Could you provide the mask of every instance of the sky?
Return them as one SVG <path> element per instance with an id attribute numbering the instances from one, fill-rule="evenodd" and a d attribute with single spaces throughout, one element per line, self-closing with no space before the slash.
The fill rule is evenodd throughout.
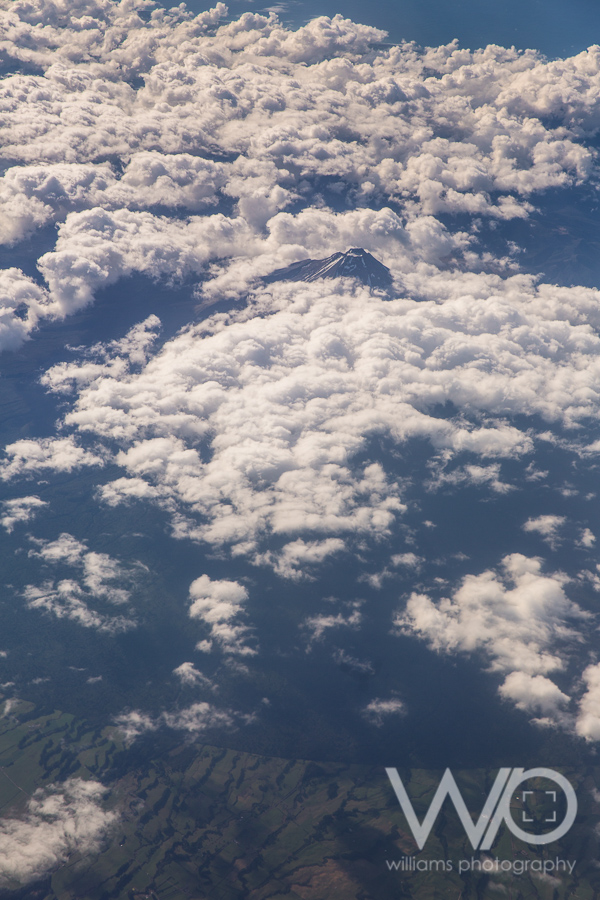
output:
<path id="1" fill-rule="evenodd" d="M 356 0 L 312 3 L 304 2 L 282 2 L 262 7 L 256 3 L 233 2 L 229 11 L 235 15 L 248 10 L 260 12 L 273 8 L 286 24 L 297 27 L 317 15 L 334 15 L 339 12 L 355 21 L 373 25 L 386 31 L 390 41 L 414 41 L 422 46 L 437 46 L 457 39 L 460 45 L 474 49 L 491 43 L 523 49 L 533 48 L 551 57 L 569 56 L 600 40 L 600 11 L 594 0 L 506 0 L 502 3 L 485 0 L 454 0 L 450 3 L 439 0 L 402 0 L 398 2 L 381 2 L 368 6 Z M 199 13 L 208 8 L 207 3 L 191 0 L 187 7 Z M 175 4 L 162 2 L 167 8 Z"/>
<path id="2" fill-rule="evenodd" d="M 447 752 L 491 765 L 511 744 L 524 750 L 562 739 L 568 759 L 588 759 L 600 740 L 600 663 L 597 610 L 600 576 L 596 476 L 600 446 L 600 294 L 593 265 L 598 177 L 600 47 L 584 48 L 592 30 L 587 5 L 556 5 L 504 5 L 502 22 L 491 5 L 474 18 L 467 3 L 438 18 L 435 6 L 406 6 L 406 27 L 395 7 L 378 7 L 368 22 L 349 4 L 339 13 L 289 5 L 278 15 L 217 5 L 194 16 L 182 6 L 168 12 L 143 0 L 0 0 L 0 96 L 1 178 L 0 362 L 6 435 L 0 460 L 6 625 L 0 655 L 4 696 L 87 708 L 131 742 L 165 732 L 245 745 L 285 756 L 281 722 L 308 756 L 337 755 L 336 729 L 352 760 L 398 747 L 430 762 L 453 715 Z M 264 284 L 274 269 L 361 246 L 390 269 L 390 293 L 348 279 Z M 99 810 L 102 785 L 48 787 L 59 821 L 95 810 L 80 847 L 91 853 L 108 822 Z M 20 862 L 11 824 L 4 837 L 12 867 L 26 881 L 51 866 L 45 856 Z M 41 828 L 42 814 L 34 803 L 26 828 Z M 432 697 L 448 712 L 432 723 Z M 50 639 L 55 653 L 33 653 Z"/>

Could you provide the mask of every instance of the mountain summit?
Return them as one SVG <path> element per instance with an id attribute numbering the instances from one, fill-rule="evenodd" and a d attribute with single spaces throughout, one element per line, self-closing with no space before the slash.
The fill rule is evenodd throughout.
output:
<path id="1" fill-rule="evenodd" d="M 273 272 L 264 279 L 267 284 L 283 280 L 311 282 L 323 278 L 352 277 L 371 287 L 384 288 L 391 287 L 392 279 L 389 269 L 381 263 L 367 251 L 361 248 L 353 248 L 344 253 L 338 252 L 324 259 L 305 259 Z"/>

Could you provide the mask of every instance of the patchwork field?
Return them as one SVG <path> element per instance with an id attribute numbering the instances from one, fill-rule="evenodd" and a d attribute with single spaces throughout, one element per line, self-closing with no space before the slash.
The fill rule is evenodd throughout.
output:
<path id="1" fill-rule="evenodd" d="M 116 732 L 95 730 L 61 712 L 39 717 L 29 703 L 9 708 L 0 721 L 0 807 L 5 821 L 26 817 L 29 798 L 38 788 L 73 777 L 111 783 L 110 806 L 119 816 L 99 852 L 84 858 L 74 854 L 48 878 L 4 895 L 21 900 L 179 900 L 185 898 L 220 900 L 331 900 L 377 900 L 503 897 L 546 900 L 595 900 L 600 894 L 600 874 L 593 860 L 598 852 L 591 838 L 599 770 L 565 772 L 577 788 L 580 807 L 578 822 L 561 845 L 534 848 L 514 840 L 505 827 L 488 858 L 506 860 L 577 859 L 572 876 L 524 872 L 518 875 L 457 872 L 459 860 L 474 857 L 452 807 L 445 807 L 423 851 L 419 854 L 384 772 L 380 769 L 263 757 L 192 742 L 164 748 L 152 762 L 134 767 L 136 748 L 126 748 Z M 439 773 L 401 771 L 419 817 L 423 818 L 439 779 Z M 477 817 L 495 774 L 478 769 L 457 778 L 468 806 Z M 453 871 L 415 871 L 394 871 L 394 861 L 443 860 Z"/>

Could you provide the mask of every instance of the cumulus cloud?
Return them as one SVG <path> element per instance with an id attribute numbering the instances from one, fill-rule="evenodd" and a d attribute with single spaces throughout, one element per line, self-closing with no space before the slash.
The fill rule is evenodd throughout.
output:
<path id="1" fill-rule="evenodd" d="M 17 477 L 32 477 L 47 471 L 69 472 L 87 466 L 104 466 L 104 458 L 76 444 L 72 435 L 64 438 L 44 438 L 37 440 L 24 439 L 5 446 L 4 450 L 7 459 L 0 461 L 0 478 L 7 481 Z"/>
<path id="2" fill-rule="evenodd" d="M 33 495 L 5 501 L 1 504 L 3 514 L 0 518 L 0 523 L 6 530 L 9 534 L 13 531 L 16 524 L 27 522 L 34 518 L 39 511 L 48 504 L 37 496 Z"/>
<path id="3" fill-rule="evenodd" d="M 129 744 L 142 734 L 150 731 L 154 731 L 158 728 L 158 724 L 149 714 L 143 713 L 137 710 L 133 710 L 121 714 L 115 718 L 114 723 L 123 736 L 126 743 Z"/>
<path id="4" fill-rule="evenodd" d="M 17 349 L 23 341 L 28 339 L 40 321 L 56 314 L 57 308 L 50 298 L 46 290 L 17 268 L 12 267 L 0 270 L 0 351 Z"/>
<path id="5" fill-rule="evenodd" d="M 595 135 L 600 127 L 600 51 L 595 47 L 570 59 L 550 62 L 535 52 L 500 48 L 381 46 L 385 33 L 338 16 L 316 18 L 293 32 L 272 15 L 249 13 L 227 22 L 224 3 L 195 17 L 184 8 L 154 9 L 144 0 L 0 0 L 0 49 L 10 70 L 0 85 L 0 137 L 6 164 L 0 179 L 0 242 L 15 246 L 40 229 L 55 237 L 38 261 L 39 281 L 14 268 L 0 272 L 0 349 L 14 349 L 47 320 L 68 315 L 92 303 L 100 290 L 136 273 L 170 282 L 191 278 L 204 305 L 227 297 L 239 301 L 233 310 L 187 326 L 155 351 L 159 320 L 152 315 L 121 339 L 80 351 L 76 362 L 54 365 L 41 379 L 66 402 L 56 435 L 17 441 L 6 447 L 0 477 L 7 481 L 112 464 L 121 471 L 97 493 L 106 504 L 155 503 L 169 514 L 174 535 L 271 568 L 284 579 L 312 579 L 323 565 L 388 539 L 408 509 L 396 469 L 374 447 L 426 442 L 434 458 L 429 488 L 477 486 L 498 497 L 516 487 L 505 472 L 546 438 L 536 427 L 576 429 L 600 412 L 600 292 L 579 287 L 561 288 L 519 273 L 514 248 L 490 252 L 481 223 L 529 218 L 544 191 L 595 182 Z M 539 562 L 513 553 L 498 571 L 471 576 L 445 601 L 413 595 L 397 624 L 442 652 L 478 653 L 505 678 L 500 694 L 531 714 L 557 722 L 569 699 L 548 675 L 560 671 L 584 613 L 566 598 L 563 574 L 543 575 Z M 106 631 L 130 627 L 133 620 L 112 615 L 105 606 L 130 602 L 123 565 L 67 536 L 36 545 L 32 559 L 73 571 L 25 590 L 29 604 Z M 244 585 L 202 575 L 190 587 L 190 616 L 204 632 L 196 647 L 205 653 L 219 647 L 229 658 L 255 654 Z M 359 245 L 376 254 L 392 270 L 394 285 L 389 298 L 350 282 L 262 286 L 260 279 L 277 266 Z M 361 622 L 359 609 L 306 620 L 311 638 Z M 199 703 L 160 722 L 194 731 L 221 714 Z M 424 559 L 405 551 L 368 579 L 375 588 L 399 569 L 417 572 Z M 561 516 L 541 516 L 523 525 L 554 545 L 563 522 Z M 38 509 L 31 496 L 3 509 L 8 530 Z M 123 727 L 131 733 L 156 728 L 158 720 L 132 712 Z M 200 683 L 201 672 L 186 662 L 173 671 L 183 684 Z M 401 701 L 376 699 L 368 715 L 376 722 Z M 571 440 L 568 452 L 595 454 L 599 447 Z M 594 535 L 586 528 L 580 544 L 591 548 Z M 529 460 L 529 478 L 542 477 Z"/>
<path id="6" fill-rule="evenodd" d="M 252 720 L 252 716 L 241 715 L 231 710 L 221 709 L 207 702 L 197 702 L 187 707 L 174 711 L 166 711 L 155 717 L 137 710 L 125 712 L 115 718 L 114 723 L 128 744 L 144 733 L 151 732 L 165 726 L 169 728 L 195 734 L 211 729 L 233 729 L 238 723 L 245 724 Z"/>
<path id="7" fill-rule="evenodd" d="M 213 728 L 232 728 L 235 723 L 235 719 L 231 712 L 219 709 L 206 702 L 198 702 L 186 708 L 173 713 L 167 712 L 163 714 L 163 720 L 168 727 L 193 733 L 198 733 Z"/>
<path id="8" fill-rule="evenodd" d="M 68 533 L 63 533 L 54 541 L 30 539 L 36 547 L 28 552 L 29 557 L 39 560 L 47 566 L 75 570 L 75 576 L 46 580 L 40 585 L 27 585 L 23 591 L 23 596 L 29 608 L 43 610 L 59 618 L 67 618 L 85 627 L 113 634 L 132 629 L 136 624 L 133 618 L 104 611 L 108 606 L 128 606 L 132 593 L 131 589 L 144 569 L 140 564 L 127 568 L 107 554 L 90 551 L 85 542 L 79 541 Z M 93 608 L 100 605 L 102 609 Z"/>
<path id="9" fill-rule="evenodd" d="M 327 558 L 340 552 L 345 549 L 344 541 L 338 538 L 329 538 L 322 541 L 311 541 L 307 542 L 301 539 L 286 544 L 279 553 L 268 552 L 257 557 L 257 562 L 268 562 L 272 564 L 275 571 L 281 576 L 288 579 L 297 581 L 314 578 L 310 572 L 310 567 L 320 564 Z"/>
<path id="10" fill-rule="evenodd" d="M 543 574 L 541 560 L 516 553 L 503 558 L 499 571 L 488 570 L 479 575 L 467 575 L 450 598 L 444 598 L 435 604 L 428 595 L 412 593 L 404 610 L 396 615 L 395 626 L 402 633 L 420 637 L 436 652 L 479 654 L 487 661 L 489 670 L 503 674 L 504 680 L 499 689 L 501 695 L 522 709 L 537 711 L 546 715 L 557 712 L 570 700 L 548 676 L 563 671 L 572 648 L 583 641 L 581 627 L 592 616 L 570 601 L 563 590 L 568 580 L 561 572 Z"/>
<path id="11" fill-rule="evenodd" d="M 3 82 L 0 100 L 14 123 L 0 128 L 13 164 L 0 180 L 7 211 L 4 239 L 10 242 L 53 220 L 59 225 L 56 245 L 38 261 L 48 288 L 41 288 L 13 269 L 7 310 L 28 292 L 28 316 L 64 315 L 92 302 L 96 290 L 136 271 L 157 278 L 202 277 L 207 299 L 241 292 L 277 265 L 361 243 L 394 270 L 398 297 L 390 302 L 348 285 L 277 286 L 254 294 L 248 310 L 190 327 L 152 356 L 153 318 L 126 339 L 145 359 L 114 343 L 77 363 L 56 365 L 43 379 L 51 390 L 76 393 L 65 424 L 111 444 L 111 450 L 86 449 L 72 436 L 15 442 L 8 447 L 2 478 L 103 463 L 118 440 L 123 475 L 101 489 L 106 503 L 151 500 L 171 510 L 175 535 L 229 546 L 293 579 L 309 574 L 311 564 L 348 548 L 345 534 L 386 535 L 403 509 L 397 487 L 377 463 L 354 469 L 352 460 L 374 436 L 427 437 L 435 447 L 487 457 L 508 457 L 532 450 L 532 436 L 508 421 L 513 414 L 536 415 L 571 426 L 597 410 L 598 292 L 538 285 L 529 277 L 486 274 L 473 233 L 450 228 L 435 217 L 439 212 L 465 212 L 496 217 L 527 216 L 534 193 L 589 178 L 593 155 L 581 143 L 581 77 L 593 92 L 598 58 L 593 52 L 566 62 L 560 72 L 537 55 L 491 47 L 472 53 L 454 45 L 418 53 L 413 46 L 373 49 L 382 33 L 345 19 L 321 17 L 292 32 L 272 16 L 249 14 L 223 25 L 224 5 L 195 17 L 180 9 L 141 15 L 144 3 L 98 3 L 76 10 L 19 2 L 0 6 L 5 53 L 39 69 L 39 75 L 12 75 Z M 573 119 L 556 128 L 548 117 L 564 114 L 564 102 L 523 110 L 517 102 L 524 78 L 573 96 Z M 499 494 L 508 490 L 497 462 L 473 462 L 446 473 L 445 481 L 486 485 Z M 335 211 L 319 192 L 324 178 L 356 208 Z M 428 411 L 446 402 L 461 408 L 463 418 L 441 419 Z M 260 546 L 270 534 L 291 536 L 280 551 Z M 208 439 L 211 458 L 198 450 Z"/>
<path id="12" fill-rule="evenodd" d="M 72 778 L 61 784 L 52 784 L 35 792 L 29 800 L 24 815 L 18 818 L 7 817 L 0 820 L 0 885 L 9 890 L 19 884 L 28 884 L 42 877 L 68 861 L 75 854 L 86 856 L 98 852 L 104 839 L 117 820 L 117 813 L 102 809 L 102 799 L 106 789 L 97 781 Z"/>
<path id="13" fill-rule="evenodd" d="M 378 727 L 382 727 L 385 723 L 385 719 L 391 716 L 396 717 L 406 715 L 407 710 L 404 702 L 398 698 L 393 698 L 388 699 L 376 698 L 369 702 L 364 708 L 362 712 L 364 717 L 372 724 Z"/>
<path id="14" fill-rule="evenodd" d="M 393 554 L 390 559 L 388 564 L 380 571 L 373 573 L 360 575 L 360 580 L 369 584 L 371 588 L 378 590 L 382 589 L 386 580 L 398 577 L 398 569 L 408 571 L 419 571 L 424 560 L 413 552 L 409 551 L 401 554 Z"/>
<path id="15" fill-rule="evenodd" d="M 546 515 L 541 515 L 535 518 L 529 518 L 522 527 L 524 531 L 532 533 L 538 533 L 553 547 L 556 543 L 559 529 L 562 527 L 566 520 L 565 516 L 548 514 Z"/>
<path id="16" fill-rule="evenodd" d="M 561 691 L 555 683 L 545 676 L 541 675 L 531 675 L 525 672 L 516 671 L 509 674 L 499 689 L 500 695 L 511 701 L 520 709 L 539 714 L 537 721 L 544 722 L 544 716 L 551 724 L 561 720 L 563 711 L 570 701 L 570 697 Z"/>
<path id="17" fill-rule="evenodd" d="M 202 622 L 208 630 L 209 638 L 202 641 L 197 648 L 204 652 L 210 652 L 215 644 L 227 654 L 251 656 L 256 654 L 256 649 L 247 642 L 253 638 L 248 626 L 242 623 L 245 614 L 244 605 L 248 597 L 248 590 L 237 582 L 225 580 L 212 580 L 206 575 L 202 575 L 190 585 L 189 594 L 191 601 L 189 616 Z"/>
<path id="18" fill-rule="evenodd" d="M 213 683 L 201 672 L 196 668 L 192 662 L 185 662 L 173 670 L 173 674 L 177 676 L 183 686 L 187 686 L 194 687 L 199 685 L 205 687 L 214 688 Z"/>
<path id="19" fill-rule="evenodd" d="M 328 614 L 320 614 L 308 617 L 303 621 L 302 626 L 309 634 L 307 649 L 310 649 L 313 643 L 317 641 L 321 641 L 328 632 L 333 629 L 344 628 L 358 628 L 362 622 L 363 618 L 360 608 L 362 605 L 362 601 L 355 601 L 346 605 L 349 605 L 351 611 L 347 614 L 342 613 Z"/>
<path id="20" fill-rule="evenodd" d="M 231 290 L 280 262 L 290 262 L 317 249 L 327 253 L 358 242 L 378 252 L 399 271 L 414 270 L 418 262 L 445 267 L 455 258 L 468 267 L 502 263 L 477 248 L 474 235 L 446 228 L 436 216 L 457 213 L 503 219 L 529 216 L 536 193 L 588 181 L 594 170 L 594 154 L 582 141 L 599 127 L 600 57 L 595 47 L 558 65 L 529 50 L 523 53 L 494 46 L 471 52 L 452 44 L 419 52 L 412 44 L 382 48 L 383 31 L 341 17 L 318 17 L 295 31 L 284 28 L 275 15 L 246 14 L 226 24 L 223 2 L 195 17 L 181 7 L 149 10 L 146 0 L 68 4 L 63 0 L 4 0 L 0 5 L 0 45 L 8 64 L 27 70 L 5 76 L 0 91 L 0 140 L 9 165 L 0 179 L 3 212 L 0 241 L 11 244 L 52 223 L 60 225 L 57 243 L 39 262 L 48 290 L 29 283 L 30 308 L 25 319 L 12 315 L 21 289 L 14 283 L 1 304 L 8 317 L 7 347 L 27 337 L 42 315 L 65 315 L 91 302 L 97 289 L 133 272 L 172 278 L 187 275 L 215 276 L 217 292 Z M 331 207 L 342 194 L 354 209 L 336 219 Z M 217 259 L 224 263 L 208 274 L 205 267 Z M 389 206 L 403 209 L 402 219 Z"/>
<path id="21" fill-rule="evenodd" d="M 576 723 L 577 734 L 588 741 L 600 741 L 600 664 L 589 665 L 584 671 L 582 677 L 585 690 L 579 704 L 579 712 Z"/>
<path id="22" fill-rule="evenodd" d="M 580 545 L 587 548 L 591 548 L 595 543 L 596 539 L 594 534 L 588 527 L 582 530 L 579 541 Z"/>
<path id="23" fill-rule="evenodd" d="M 428 283 L 432 300 L 384 299 L 361 287 L 337 283 L 277 284 L 268 291 L 257 291 L 246 308 L 187 327 L 153 354 L 150 335 L 158 328 L 155 317 L 125 341 L 135 346 L 143 333 L 147 363 L 132 363 L 118 346 L 94 348 L 97 356 L 55 366 L 42 377 L 47 388 L 72 397 L 62 426 L 75 432 L 62 439 L 81 464 L 93 462 L 75 436 L 91 435 L 97 442 L 94 455 L 101 460 L 122 446 L 114 458 L 124 475 L 101 487 L 100 496 L 111 505 L 140 499 L 158 503 L 171 511 L 175 535 L 229 547 L 237 554 L 248 554 L 293 579 L 310 572 L 311 556 L 342 552 L 341 540 L 357 535 L 385 536 L 405 510 L 398 481 L 378 461 L 355 464 L 354 459 L 382 434 L 398 444 L 413 438 L 426 439 L 444 461 L 446 481 L 490 487 L 495 494 L 507 491 L 498 460 L 531 453 L 535 445 L 535 431 L 515 424 L 515 416 L 538 416 L 566 427 L 581 423 L 598 408 L 596 370 L 600 365 L 600 340 L 586 321 L 600 323 L 600 296 L 596 291 L 539 286 L 527 277 L 462 275 Z M 4 477 L 23 474 L 50 450 L 41 442 L 8 448 L 15 458 Z M 272 535 L 290 536 L 282 550 L 260 547 Z M 481 459 L 450 470 L 450 462 L 461 452 Z M 461 411 L 450 417 L 439 417 L 434 409 L 444 403 Z"/>
<path id="24" fill-rule="evenodd" d="M 514 489 L 514 485 L 505 482 L 500 478 L 501 465 L 497 463 L 486 465 L 477 465 L 473 464 L 457 467 L 449 471 L 445 470 L 444 460 L 440 461 L 435 460 L 432 466 L 432 477 L 426 487 L 430 490 L 438 490 L 442 485 L 463 486 L 487 486 L 494 492 L 498 494 L 505 494 Z"/>

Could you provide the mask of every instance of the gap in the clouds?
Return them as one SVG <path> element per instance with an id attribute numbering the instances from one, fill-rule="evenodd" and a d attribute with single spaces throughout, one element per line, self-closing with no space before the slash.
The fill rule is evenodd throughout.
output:
<path id="1" fill-rule="evenodd" d="M 367 6 L 360 0 L 294 0 L 282 3 L 261 5 L 250 0 L 230 0 L 228 20 L 236 19 L 244 12 L 267 14 L 270 8 L 276 8 L 280 18 L 287 27 L 298 28 L 316 16 L 341 14 L 358 22 L 386 30 L 392 42 L 413 41 L 422 46 L 437 46 L 458 39 L 461 46 L 476 49 L 491 43 L 509 47 L 513 45 L 520 49 L 534 48 L 551 57 L 565 57 L 586 49 L 600 33 L 600 9 L 594 0 L 504 0 L 502 4 L 488 0 L 455 0 L 450 4 L 444 0 L 388 0 Z M 216 6 L 211 0 L 187 0 L 186 6 L 196 14 Z M 169 8 L 177 5 L 171 0 L 159 0 L 159 5 Z"/>
<path id="2" fill-rule="evenodd" d="M 516 223 L 513 239 L 522 247 L 522 265 L 529 271 L 541 274 L 542 280 L 567 286 L 576 285 L 600 288 L 600 197 L 595 183 L 572 188 L 548 190 L 534 200 L 537 210 L 530 218 L 529 227 L 521 236 L 522 223 Z"/>
<path id="3" fill-rule="evenodd" d="M 19 60 L 7 55 L 4 59 L 0 59 L 0 78 L 4 77 L 23 76 L 32 76 L 43 77 L 45 73 L 44 66 L 37 66 L 33 61 Z"/>
<path id="4" fill-rule="evenodd" d="M 329 209 L 336 213 L 343 213 L 348 211 L 368 209 L 376 211 L 390 209 L 401 219 L 405 219 L 405 212 L 403 203 L 380 192 L 375 191 L 367 195 L 363 194 L 359 183 L 351 183 L 338 176 L 313 176 L 310 181 L 301 182 L 295 187 L 298 192 L 297 200 L 292 200 L 285 208 L 285 212 L 292 215 L 296 215 L 309 208 L 322 208 Z M 337 249 L 344 251 L 350 248 L 341 246 Z M 293 170 L 293 164 L 288 164 L 288 170 Z"/>
<path id="5" fill-rule="evenodd" d="M 600 198 L 597 185 L 592 182 L 574 186 L 548 189 L 537 193 L 530 200 L 536 208 L 527 217 L 507 220 L 459 214 L 437 213 L 436 217 L 452 232 L 475 230 L 476 244 L 471 248 L 480 253 L 488 250 L 496 260 L 509 256 L 521 272 L 539 276 L 541 281 L 566 286 L 600 287 Z"/>
<path id="6" fill-rule="evenodd" d="M 57 232 L 57 226 L 53 223 L 34 230 L 25 240 L 12 245 L 0 245 L 0 267 L 4 269 L 14 267 L 19 268 L 38 284 L 45 287 L 45 282 L 37 267 L 37 260 L 44 254 L 52 250 L 56 244 Z"/>

